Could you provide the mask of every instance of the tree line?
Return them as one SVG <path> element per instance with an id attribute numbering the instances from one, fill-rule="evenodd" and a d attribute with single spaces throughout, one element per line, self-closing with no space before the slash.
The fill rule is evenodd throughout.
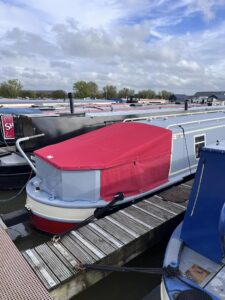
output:
<path id="1" fill-rule="evenodd" d="M 123 88 L 119 90 L 118 90 L 116 86 L 112 85 L 107 85 L 100 89 L 96 83 L 91 81 L 90 82 L 82 81 L 78 81 L 73 84 L 73 89 L 75 98 L 88 98 L 86 97 L 95 98 L 104 98 L 108 99 L 113 98 L 127 98 L 134 97 L 134 98 L 151 99 L 157 98 L 164 99 L 169 99 L 170 97 L 173 93 L 169 92 L 170 91 L 163 90 L 158 93 L 157 93 L 151 89 L 146 89 L 135 92 L 135 90 L 127 88 Z"/>
<path id="2" fill-rule="evenodd" d="M 161 92 L 157 93 L 151 89 L 146 89 L 135 92 L 135 90 L 127 88 L 123 88 L 118 90 L 116 86 L 112 85 L 107 85 L 100 89 L 96 83 L 92 81 L 78 81 L 73 84 L 73 92 L 74 98 L 81 99 L 85 98 L 100 99 L 126 98 L 130 98 L 132 97 L 140 99 L 152 99 L 156 98 L 169 99 L 172 93 L 163 89 Z M 67 97 L 67 93 L 62 90 L 46 91 L 36 90 L 27 90 L 23 89 L 21 82 L 17 79 L 12 79 L 0 83 L 0 97 L 9 98 L 19 98 L 17 97 L 33 99 L 39 98 L 44 99 L 42 98 L 64 99 Z"/>

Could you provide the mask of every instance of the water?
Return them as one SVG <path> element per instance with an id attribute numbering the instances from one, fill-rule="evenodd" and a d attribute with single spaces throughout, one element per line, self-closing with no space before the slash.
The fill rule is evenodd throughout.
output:
<path id="1" fill-rule="evenodd" d="M 153 275 L 136 273 L 120 273 L 114 272 L 85 291 L 74 297 L 73 300 L 88 300 L 92 298 L 94 299 L 103 300 L 122 299 L 137 300 L 141 299 L 160 283 L 161 278 L 157 275 Z M 14 226 L 9 229 L 9 233 L 19 250 L 24 250 L 38 245 L 49 240 L 50 236 L 34 229 L 30 226 L 29 221 L 25 223 Z M 167 241 L 164 240 L 162 243 L 156 245 L 127 264 L 127 266 L 134 267 L 161 267 Z M 24 192 L 15 199 L 9 202 L 2 202 L 1 200 L 9 198 L 17 193 L 17 191 L 0 191 L 0 213 L 7 213 L 24 207 L 26 197 L 26 193 Z"/>
<path id="2" fill-rule="evenodd" d="M 90 299 L 107 300 L 123 299 L 136 300 L 140 300 L 146 295 L 153 289 L 160 284 L 162 278 L 158 275 L 154 275 L 137 273 L 120 273 L 114 272 L 88 289 L 77 296 L 74 297 L 73 300 L 86 300 Z M 131 267 L 162 267 L 163 257 L 167 241 L 161 243 L 156 245 L 152 248 L 136 258 L 127 264 L 126 266 Z"/>
<path id="3" fill-rule="evenodd" d="M 30 226 L 29 222 L 24 222 L 26 223 L 16 225 L 9 228 L 8 232 L 11 238 L 17 246 L 20 251 L 25 250 L 29 248 L 34 247 L 49 240 L 50 239 L 50 235 L 44 233 L 37 230 L 31 226 Z M 8 202 L 4 202 L 5 200 L 10 198 L 18 193 L 18 191 L 14 190 L 12 191 L 0 191 L 0 214 L 8 213 L 16 210 L 24 208 L 25 203 L 26 199 L 26 193 L 24 190 L 18 197 Z"/>

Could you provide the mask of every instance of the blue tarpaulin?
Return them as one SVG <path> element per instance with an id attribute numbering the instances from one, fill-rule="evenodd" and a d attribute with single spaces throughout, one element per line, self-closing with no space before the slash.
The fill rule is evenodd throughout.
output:
<path id="1" fill-rule="evenodd" d="M 9 107 L 11 108 L 5 107 L 6 108 L 2 107 L 4 108 L 0 108 L 0 114 L 7 114 L 14 115 L 31 114 L 42 114 L 41 110 L 34 108 L 27 108 Z"/>
<path id="2" fill-rule="evenodd" d="M 225 143 L 220 143 L 220 144 L 209 147 L 202 150 L 198 167 L 187 210 L 185 216 L 181 236 L 185 244 L 192 249 L 212 260 L 220 264 L 224 256 L 224 220 L 225 186 Z"/>

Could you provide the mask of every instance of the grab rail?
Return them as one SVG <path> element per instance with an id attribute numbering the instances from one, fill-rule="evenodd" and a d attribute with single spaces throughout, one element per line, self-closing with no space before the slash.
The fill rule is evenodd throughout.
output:
<path id="1" fill-rule="evenodd" d="M 189 115 L 205 114 L 212 113 L 225 112 L 225 109 L 221 110 L 207 111 L 199 112 L 195 112 L 185 113 L 185 112 L 178 114 L 159 115 L 153 116 L 138 117 L 134 118 L 128 118 L 123 120 L 123 122 L 129 122 L 141 120 L 151 120 L 161 118 L 173 117 Z"/>
<path id="2" fill-rule="evenodd" d="M 172 127 L 179 126 L 188 125 L 198 123 L 207 122 L 215 120 L 217 121 L 220 120 L 225 119 L 225 117 L 221 117 L 219 118 L 213 118 L 200 120 L 196 120 L 187 122 L 172 124 L 171 124 L 166 127 L 167 129 Z"/>
<path id="3" fill-rule="evenodd" d="M 16 143 L 16 147 L 21 154 L 30 166 L 33 171 L 37 174 L 37 171 L 35 166 L 34 165 L 22 149 L 20 145 L 20 143 L 26 141 L 37 138 L 45 136 L 45 134 L 43 133 L 41 134 L 35 135 L 33 136 L 25 137 L 17 139 Z"/>

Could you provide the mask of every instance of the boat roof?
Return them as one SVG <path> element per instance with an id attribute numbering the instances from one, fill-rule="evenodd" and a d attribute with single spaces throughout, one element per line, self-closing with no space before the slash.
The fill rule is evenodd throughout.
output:
<path id="1" fill-rule="evenodd" d="M 41 110 L 40 110 L 36 108 L 31 108 L 15 107 L 4 107 L 0 108 L 0 114 L 6 114 L 19 115 L 36 114 L 42 114 Z"/>
<path id="2" fill-rule="evenodd" d="M 215 152 L 222 153 L 224 154 L 225 152 L 225 140 L 221 140 L 223 141 L 219 141 L 216 143 L 205 146 L 202 150 L 203 151 Z"/>
<path id="3" fill-rule="evenodd" d="M 204 112 L 214 112 L 220 110 L 224 110 L 225 112 L 225 107 L 223 106 L 218 106 L 214 107 L 210 106 L 193 106 L 189 107 L 188 111 L 185 111 L 183 105 L 170 104 L 168 105 L 155 105 L 149 106 L 138 107 L 132 107 L 132 109 L 123 110 L 115 111 L 117 110 L 111 111 L 91 112 L 86 112 L 86 116 L 94 117 L 101 116 L 122 115 L 126 114 L 128 115 L 132 118 L 134 114 L 143 114 L 146 116 L 149 114 L 159 114 L 165 113 L 163 114 L 170 113 L 188 113 L 186 114 L 193 112 L 193 113 L 201 111 Z"/>
<path id="4" fill-rule="evenodd" d="M 225 112 L 221 112 L 209 111 L 211 112 L 207 112 L 192 114 L 177 116 L 179 115 L 169 116 L 166 118 L 160 118 L 149 120 L 145 120 L 139 121 L 140 123 L 149 124 L 150 124 L 164 128 L 170 129 L 174 133 L 180 132 L 181 128 L 180 130 L 179 124 L 180 125 L 186 130 L 184 131 L 189 131 L 196 130 L 196 126 L 199 129 L 209 127 L 209 126 L 217 124 L 220 125 L 225 123 Z"/>
<path id="5" fill-rule="evenodd" d="M 172 135 L 170 130 L 152 125 L 151 126 L 141 123 L 133 122 L 131 123 L 117 123 L 79 136 L 57 144 L 48 146 L 35 151 L 35 155 L 59 169 L 67 170 L 88 169 L 98 169 L 96 170 L 107 168 L 128 162 L 133 162 L 141 155 L 148 155 L 157 150 L 160 156 L 167 147 L 171 147 L 170 143 Z"/>

